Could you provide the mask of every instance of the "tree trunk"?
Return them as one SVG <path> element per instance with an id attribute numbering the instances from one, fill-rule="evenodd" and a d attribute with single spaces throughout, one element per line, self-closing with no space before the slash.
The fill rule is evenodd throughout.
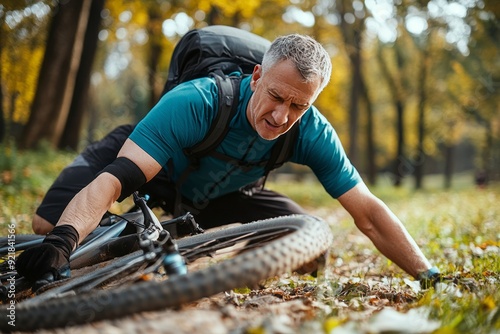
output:
<path id="1" fill-rule="evenodd" d="M 163 87 L 163 82 L 159 83 L 160 82 L 157 77 L 158 72 L 157 70 L 161 55 L 163 51 L 162 40 L 165 38 L 162 32 L 162 19 L 156 8 L 148 8 L 149 21 L 148 24 L 149 48 L 148 71 L 148 80 L 150 88 L 150 92 L 149 109 L 151 109 L 159 100 Z"/>
<path id="2" fill-rule="evenodd" d="M 394 171 L 394 181 L 393 185 L 397 187 L 401 186 L 405 174 L 406 174 L 405 170 L 409 167 L 406 164 L 408 163 L 405 157 L 405 147 L 404 124 L 404 107 L 402 101 L 398 99 L 395 103 L 396 105 L 396 113 L 397 117 L 396 124 L 397 144 L 396 155 L 394 162 L 393 173 Z"/>
<path id="3" fill-rule="evenodd" d="M 450 189 L 452 184 L 452 179 L 454 167 L 454 148 L 453 144 L 449 143 L 445 143 L 445 159 L 444 180 L 444 188 L 446 189 Z"/>
<path id="4" fill-rule="evenodd" d="M 61 109 L 59 111 L 55 129 L 51 137 L 51 141 L 55 146 L 60 146 L 60 141 L 63 135 L 64 130 L 66 127 L 72 104 L 75 94 L 77 86 L 77 80 L 80 67 L 82 61 L 83 49 L 89 19 L 92 0 L 83 0 L 80 14 L 78 18 L 77 25 L 73 47 L 71 54 L 71 59 L 65 87 Z"/>
<path id="5" fill-rule="evenodd" d="M 366 85 L 363 79 L 361 77 L 361 87 L 363 99 L 366 105 L 367 118 L 366 131 L 367 168 L 367 180 L 370 185 L 375 185 L 377 180 L 376 153 L 376 148 L 374 134 L 374 118 L 372 104 L 368 92 Z"/>
<path id="6" fill-rule="evenodd" d="M 487 180 L 490 180 L 493 173 L 495 167 L 492 165 L 493 157 L 493 141 L 494 143 L 493 136 L 493 125 L 491 121 L 485 119 L 485 131 L 484 146 L 481 159 L 484 172 Z M 497 169 L 498 171 L 498 166 Z"/>
<path id="7" fill-rule="evenodd" d="M 396 132 L 397 142 L 396 155 L 393 162 L 393 185 L 399 187 L 402 183 L 404 175 L 408 172 L 407 169 L 412 167 L 408 167 L 408 162 L 405 156 L 404 116 L 404 99 L 402 89 L 403 91 L 402 83 L 400 82 L 398 74 L 392 75 L 391 74 L 387 64 L 382 54 L 381 48 L 379 45 L 378 53 L 378 57 L 381 70 L 388 84 L 390 93 L 396 110 Z M 397 45 L 395 45 L 394 48 L 396 53 L 397 65 L 397 73 L 402 72 L 403 60 Z"/>
<path id="8" fill-rule="evenodd" d="M 56 148 L 66 123 L 76 82 L 76 74 L 80 64 L 83 42 L 90 9 L 91 0 L 70 0 L 63 4 L 59 3 L 53 16 L 49 33 L 44 58 L 40 72 L 36 91 L 29 120 L 25 129 L 21 146 L 25 148 L 33 148 L 41 140 L 46 139 Z"/>
<path id="9" fill-rule="evenodd" d="M 342 18 L 340 25 L 342 35 L 350 61 L 351 75 L 351 85 L 349 103 L 349 143 L 348 154 L 349 158 L 356 167 L 359 163 L 359 146 L 358 142 L 359 130 L 359 101 L 362 91 L 362 76 L 361 65 L 362 59 L 361 50 L 363 31 L 364 19 L 357 19 L 355 24 L 349 24 Z M 348 11 L 354 11 L 350 1 L 343 0 L 336 3 L 340 16 L 343 18 Z"/>
<path id="10" fill-rule="evenodd" d="M 217 6 L 213 5 L 212 5 L 208 14 L 206 18 L 206 21 L 208 25 L 213 25 L 220 24 L 220 20 L 221 12 Z"/>
<path id="11" fill-rule="evenodd" d="M 355 47 L 355 51 L 350 55 L 351 65 L 351 86 L 350 93 L 349 116 L 349 147 L 348 154 L 349 158 L 355 166 L 359 164 L 359 153 L 358 155 L 359 147 L 358 141 L 359 130 L 358 132 L 359 124 L 359 103 L 361 88 L 360 90 L 361 80 L 361 55 L 359 49 Z"/>
<path id="12" fill-rule="evenodd" d="M 80 138 L 81 130 L 84 117 L 87 112 L 87 107 L 88 93 L 93 62 L 97 48 L 98 42 L 98 35 L 100 28 L 101 16 L 101 12 L 104 7 L 105 0 L 93 0 L 91 4 L 83 45 L 81 60 L 78 70 L 72 99 L 68 117 L 60 140 L 58 144 L 58 148 L 77 150 Z"/>
<path id="13" fill-rule="evenodd" d="M 424 171 L 426 156 L 424 147 L 425 133 L 425 119 L 426 91 L 425 86 L 427 78 L 428 61 L 428 52 L 425 46 L 421 55 L 421 59 L 420 71 L 418 79 L 418 116 L 417 127 L 418 139 L 416 155 L 414 159 L 415 171 L 415 188 L 420 190 L 423 186 Z"/>

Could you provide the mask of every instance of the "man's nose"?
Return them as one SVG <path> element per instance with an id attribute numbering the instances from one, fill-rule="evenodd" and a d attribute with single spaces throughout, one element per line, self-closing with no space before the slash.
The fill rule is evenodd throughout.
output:
<path id="1" fill-rule="evenodd" d="M 274 122 L 277 123 L 274 125 L 282 125 L 288 122 L 289 108 L 286 104 L 281 104 L 275 108 L 272 114 Z"/>

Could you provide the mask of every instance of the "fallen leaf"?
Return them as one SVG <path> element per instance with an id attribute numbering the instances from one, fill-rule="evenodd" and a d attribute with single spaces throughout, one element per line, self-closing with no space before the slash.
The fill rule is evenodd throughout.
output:
<path id="1" fill-rule="evenodd" d="M 438 329 L 441 325 L 439 321 L 428 319 L 428 313 L 424 308 L 412 309 L 405 313 L 399 312 L 391 308 L 384 308 L 379 312 L 370 317 L 367 321 L 361 322 L 358 320 L 350 321 L 343 325 L 334 328 L 327 334 L 375 334 L 394 333 L 417 334 L 428 334 Z"/>
<path id="2" fill-rule="evenodd" d="M 411 309 L 405 313 L 398 312 L 391 308 L 384 308 L 383 310 L 375 314 L 369 322 L 369 328 L 372 333 L 401 332 L 409 334 L 419 334 L 430 333 L 440 327 L 440 322 L 438 321 L 428 319 L 428 313 L 422 309 Z"/>
<path id="3" fill-rule="evenodd" d="M 404 282 L 409 286 L 414 293 L 419 293 L 421 291 L 420 282 L 418 281 L 414 281 L 407 278 L 404 278 Z"/>

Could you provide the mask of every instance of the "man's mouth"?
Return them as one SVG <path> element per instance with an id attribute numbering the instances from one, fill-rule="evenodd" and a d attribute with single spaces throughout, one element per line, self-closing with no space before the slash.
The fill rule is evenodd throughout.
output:
<path id="1" fill-rule="evenodd" d="M 273 128 L 274 129 L 278 129 L 282 127 L 282 125 L 276 125 L 266 119 L 265 120 L 265 121 L 269 127 Z"/>

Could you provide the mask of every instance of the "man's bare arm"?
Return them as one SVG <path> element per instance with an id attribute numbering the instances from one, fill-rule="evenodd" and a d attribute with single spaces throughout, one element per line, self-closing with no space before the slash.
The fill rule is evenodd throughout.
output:
<path id="1" fill-rule="evenodd" d="M 422 252 L 414 240 L 400 221 L 384 203 L 370 192 L 364 183 L 357 185 L 339 198 L 340 203 L 344 206 L 354 219 L 356 226 L 366 235 L 367 235 L 380 252 L 395 263 L 401 268 L 411 275 L 415 277 L 419 274 L 431 268 L 431 265 Z"/>
<path id="2" fill-rule="evenodd" d="M 121 192 L 121 186 L 120 182 L 116 177 L 109 173 L 102 173 L 87 186 L 80 191 L 67 206 L 62 215 L 57 225 L 63 225 L 68 224 L 73 226 L 79 234 L 79 243 L 96 228 L 101 218 L 105 213 L 118 198 Z M 130 139 L 127 139 L 117 157 L 126 157 L 136 164 L 142 171 L 146 177 L 147 181 L 151 179 L 160 171 L 161 167 L 155 160 Z"/>

